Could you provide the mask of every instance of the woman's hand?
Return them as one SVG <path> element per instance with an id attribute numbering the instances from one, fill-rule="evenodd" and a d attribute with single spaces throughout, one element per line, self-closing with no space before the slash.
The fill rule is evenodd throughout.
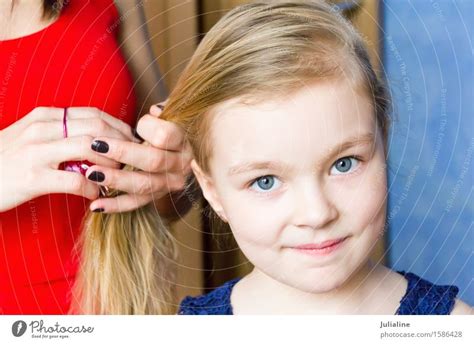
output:
<path id="1" fill-rule="evenodd" d="M 119 168 L 120 164 L 106 156 L 95 152 L 90 149 L 94 137 L 107 137 L 107 139 L 124 141 L 126 140 L 139 142 L 132 134 L 130 126 L 123 122 L 95 108 L 79 107 L 68 108 L 68 137 L 63 139 L 63 108 L 40 107 L 35 109 L 18 121 L 6 128 L 0 131 L 0 164 L 1 168 L 0 183 L 0 213 L 9 210 L 29 200 L 46 194 L 63 193 L 78 195 L 93 200 L 99 196 L 99 187 L 80 174 L 57 169 L 62 162 L 69 161 L 87 160 L 110 169 Z"/>
<path id="2" fill-rule="evenodd" d="M 187 176 L 191 172 L 190 163 L 192 155 L 190 146 L 185 139 L 184 134 L 177 125 L 159 118 L 161 111 L 157 106 L 152 106 L 149 114 L 144 115 L 139 121 L 137 127 L 137 133 L 146 141 L 141 144 L 119 139 L 103 137 L 96 137 L 92 149 L 97 150 L 105 158 L 138 168 L 142 171 L 129 171 L 121 170 L 99 164 L 89 168 L 85 176 L 101 185 L 126 192 L 127 193 L 111 198 L 100 198 L 91 203 L 90 210 L 103 211 L 108 213 L 130 211 L 153 201 L 157 201 L 174 191 L 182 190 L 185 185 Z"/>

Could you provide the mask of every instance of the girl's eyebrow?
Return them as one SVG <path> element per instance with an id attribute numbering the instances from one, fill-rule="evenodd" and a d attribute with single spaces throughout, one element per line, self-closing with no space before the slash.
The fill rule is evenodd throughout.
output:
<path id="1" fill-rule="evenodd" d="M 352 137 L 330 149 L 327 155 L 327 159 L 328 159 L 352 147 L 359 145 L 371 143 L 374 143 L 375 139 L 375 134 L 371 132 L 367 133 L 366 133 L 355 136 Z"/>
<path id="2" fill-rule="evenodd" d="M 257 161 L 255 162 L 247 162 L 240 164 L 234 166 L 229 169 L 228 174 L 229 176 L 244 173 L 249 171 L 260 170 L 268 170 L 288 169 L 287 165 L 281 162 L 269 161 Z"/>
<path id="3" fill-rule="evenodd" d="M 228 171 L 228 176 L 244 173 L 249 171 L 258 170 L 289 170 L 290 166 L 282 162 L 274 161 L 257 161 L 253 162 L 245 162 L 231 167 Z M 359 145 L 366 144 L 374 142 L 375 136 L 372 132 L 352 137 L 330 149 L 326 159 L 328 159 L 352 147 Z"/>

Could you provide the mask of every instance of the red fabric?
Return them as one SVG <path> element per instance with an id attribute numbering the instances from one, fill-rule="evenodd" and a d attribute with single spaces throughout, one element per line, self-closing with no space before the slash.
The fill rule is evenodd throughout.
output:
<path id="1" fill-rule="evenodd" d="M 112 0 L 69 0 L 58 19 L 44 30 L 18 39 L 0 41 L 0 129 L 7 127 L 39 106 L 69 107 L 78 106 L 89 106 L 96 107 L 132 125 L 136 122 L 135 113 L 136 101 L 133 91 L 133 82 L 116 40 L 119 17 Z M 0 214 L 0 314 L 67 314 L 70 302 L 70 291 L 77 268 L 77 254 L 73 254 L 73 248 L 81 229 L 81 222 L 91 201 L 78 196 L 62 194 L 51 194 L 34 199 L 6 212 Z"/>

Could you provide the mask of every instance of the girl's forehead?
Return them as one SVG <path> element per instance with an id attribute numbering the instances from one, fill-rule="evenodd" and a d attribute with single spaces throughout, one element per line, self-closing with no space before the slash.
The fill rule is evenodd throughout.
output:
<path id="1" fill-rule="evenodd" d="M 370 142 L 370 136 L 376 135 L 375 118 L 370 100 L 343 84 L 326 86 L 321 84 L 316 84 L 298 91 L 284 99 L 274 99 L 256 104 L 249 105 L 240 103 L 235 100 L 222 105 L 214 115 L 211 132 L 213 156 L 229 163 L 239 160 L 286 157 L 288 159 L 306 157 L 313 160 L 321 158 L 345 143 L 358 140 Z"/>
<path id="2" fill-rule="evenodd" d="M 213 107 L 211 113 L 215 116 L 236 112 L 249 111 L 270 111 L 274 110 L 278 111 L 278 108 L 291 108 L 298 109 L 300 108 L 320 110 L 328 109 L 335 113 L 339 109 L 344 111 L 344 105 L 355 106 L 360 105 L 365 102 L 367 105 L 371 104 L 371 98 L 364 87 L 359 82 L 355 82 L 350 79 L 340 77 L 323 79 L 310 82 L 302 82 L 301 87 L 294 89 L 273 89 L 257 93 L 251 93 L 227 100 Z"/>
<path id="3" fill-rule="evenodd" d="M 278 98 L 274 97 L 264 101 L 250 103 L 238 98 L 221 103 L 213 110 L 210 128 L 214 136 L 228 135 L 230 131 L 237 135 L 242 134 L 235 129 L 246 129 L 251 133 L 265 137 L 272 133 L 281 135 L 288 132 L 299 133 L 309 132 L 322 138 L 329 135 L 334 136 L 343 136 L 352 135 L 357 128 L 372 127 L 375 121 L 375 116 L 370 98 L 357 88 L 351 86 L 350 83 L 339 80 L 330 80 L 312 84 Z"/>

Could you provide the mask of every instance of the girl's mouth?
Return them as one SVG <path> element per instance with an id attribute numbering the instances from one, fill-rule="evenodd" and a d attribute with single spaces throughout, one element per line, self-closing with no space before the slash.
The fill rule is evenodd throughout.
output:
<path id="1" fill-rule="evenodd" d="M 298 252 L 310 255 L 323 256 L 328 255 L 334 252 L 340 248 L 346 240 L 348 238 L 346 237 L 342 238 L 324 241 L 320 243 L 310 244 L 299 245 L 291 248 L 298 251 Z"/>

